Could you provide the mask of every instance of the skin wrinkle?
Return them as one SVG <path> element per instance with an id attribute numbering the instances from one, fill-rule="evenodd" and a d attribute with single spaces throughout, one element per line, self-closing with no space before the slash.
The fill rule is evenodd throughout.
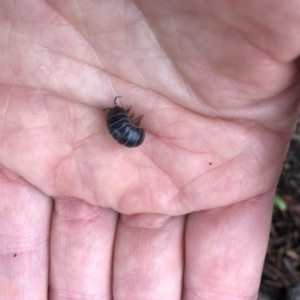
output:
<path id="1" fill-rule="evenodd" d="M 266 203 L 259 200 L 255 200 L 262 196 L 263 194 L 271 192 L 274 188 L 272 187 L 271 189 L 265 192 L 261 193 L 261 194 L 251 198 L 243 199 L 241 202 L 232 204 L 237 207 L 246 208 L 247 208 L 248 211 L 252 211 L 256 208 L 253 207 L 253 205 L 266 206 L 268 205 Z M 246 203 L 250 203 L 252 205 L 246 205 Z"/>
<path id="2" fill-rule="evenodd" d="M 69 60 L 71 60 L 79 63 L 92 68 L 96 70 L 98 73 L 99 69 L 101 72 L 107 72 L 99 66 L 97 66 L 93 64 L 89 64 L 89 62 L 87 61 L 83 61 L 74 56 L 68 55 L 64 53 L 58 51 L 47 46 L 37 42 L 38 41 L 34 41 L 34 43 L 38 44 L 40 47 L 50 51 L 52 53 L 59 56 L 67 58 Z M 67 93 L 63 96 L 66 96 L 68 100 L 74 99 L 74 95 L 70 95 Z M 75 101 L 82 103 L 82 99 L 79 99 Z M 52 90 L 50 91 L 54 93 L 57 91 L 52 91 Z M 60 95 L 61 97 L 61 91 L 59 91 Z M 111 75 L 110 73 L 109 75 Z"/>
<path id="3" fill-rule="evenodd" d="M 218 15 L 219 18 L 216 20 L 223 22 L 223 25 L 226 27 L 235 28 L 240 34 L 244 41 L 253 47 L 257 49 L 261 52 L 268 56 L 272 59 L 277 61 L 277 58 L 272 56 L 268 51 L 262 49 L 256 45 L 248 39 L 245 37 L 246 32 L 242 32 L 240 28 L 236 28 L 230 25 L 231 23 L 228 21 L 232 21 L 229 18 L 220 20 L 220 16 L 222 19 L 222 14 Z M 265 30 L 265 27 L 260 25 L 262 25 L 261 19 L 260 21 L 259 19 L 260 23 L 257 20 L 256 15 L 254 15 L 255 17 L 250 20 L 250 23 L 252 23 L 256 25 L 256 27 L 263 27 Z M 215 11 L 211 11 L 210 16 L 214 16 L 211 14 L 216 12 Z M 289 17 L 287 18 L 283 18 L 285 19 L 289 19 Z M 203 13 L 203 10 L 200 12 Z M 237 9 L 239 8 L 237 5 Z M 199 3 L 200 5 L 202 4 L 200 3 Z M 200 8 L 200 6 L 197 7 Z M 234 5 L 233 8 L 235 8 Z M 277 14 L 277 12 L 274 13 Z M 238 14 L 235 15 L 238 16 Z"/>
<path id="4" fill-rule="evenodd" d="M 33 255 L 39 250 L 41 246 L 45 245 L 48 241 L 48 237 L 42 238 L 43 237 L 38 237 L 34 239 L 30 237 L 27 233 L 28 236 L 24 237 L 23 232 L 23 231 L 27 230 L 26 226 L 22 231 L 16 233 L 11 239 L 13 238 L 14 240 L 14 246 L 7 247 L 9 243 L 10 245 L 12 241 L 2 236 L 2 246 L 3 246 L 0 252 L 0 257 L 6 256 L 10 256 L 15 253 L 18 253 L 19 258 L 22 254 L 28 254 L 32 253 Z M 22 246 L 20 246 L 20 242 L 18 241 L 22 241 Z M 9 229 L 8 226 L 7 224 L 7 228 Z"/>
<path id="5" fill-rule="evenodd" d="M 177 180 L 169 174 L 167 174 L 166 170 L 163 170 L 162 167 L 157 164 L 153 159 L 154 157 L 149 155 L 148 157 L 150 158 L 153 163 L 164 175 L 168 175 L 170 178 L 173 185 L 178 192 L 177 184 L 173 183 L 176 182 L 177 182 Z"/>
<path id="6" fill-rule="evenodd" d="M 151 22 L 144 17 L 144 19 L 147 23 L 148 26 L 150 30 L 153 34 L 153 37 L 155 37 L 155 42 L 158 47 L 159 45 L 159 50 L 163 51 L 163 57 L 166 57 L 171 58 L 170 53 L 168 53 L 163 45 L 160 41 L 156 36 L 155 34 L 156 32 L 154 27 L 151 27 Z M 177 77 L 181 77 L 180 78 L 180 82 L 185 82 L 185 85 L 188 86 L 188 91 L 193 91 L 193 95 L 196 95 L 191 86 L 184 80 L 183 81 L 183 77 L 180 71 L 180 69 L 176 68 L 176 64 L 174 64 L 174 59 L 172 62 L 172 66 L 175 68 Z M 142 11 L 140 7 L 139 6 L 139 10 Z M 175 36 L 177 35 L 175 34 L 174 34 Z M 145 14 L 144 15 L 145 17 Z M 176 60 L 175 61 L 176 63 Z M 179 75 L 180 73 L 180 76 Z"/>
<path id="7" fill-rule="evenodd" d="M 183 75 L 179 67 L 178 68 L 177 60 L 173 61 L 173 66 L 177 66 L 176 70 L 177 72 L 177 74 L 181 74 L 181 78 L 183 78 Z M 205 74 L 207 77 L 212 74 L 212 72 L 213 68 L 209 67 L 210 68 L 206 68 L 206 72 Z M 209 65 L 209 61 L 205 59 L 205 58 L 203 55 L 202 58 L 204 58 L 204 61 L 202 59 L 202 65 L 205 62 L 208 66 Z M 196 95 L 195 91 L 191 85 L 188 85 L 190 91 L 191 90 L 192 90 L 194 95 Z M 178 49 L 182 48 L 180 46 L 179 38 L 177 39 L 178 43 Z M 205 101 L 205 97 L 201 97 L 201 101 L 206 103 L 207 104 Z M 163 48 L 165 53 L 167 53 L 165 47 L 164 49 L 160 43 L 161 48 Z M 175 33 L 174 35 L 180 37 L 180 35 L 178 32 L 177 35 Z M 193 67 L 193 65 L 189 65 L 189 67 Z M 195 82 L 195 85 L 197 85 L 197 82 Z M 213 107 L 210 106 L 211 110 Z M 182 57 L 182 52 L 181 55 Z"/>
<path id="8" fill-rule="evenodd" d="M 79 1 L 77 0 L 75 0 L 75 6 L 79 15 L 81 20 L 83 21 L 80 23 L 85 25 L 85 32 L 88 33 L 87 26 L 87 22 L 84 21 L 84 17 L 82 12 L 80 8 Z M 60 12 L 56 10 L 57 13 L 63 17 L 60 13 Z M 89 37 L 91 39 L 86 39 L 87 41 L 92 39 Z M 55 10 L 55 7 L 54 8 Z"/>
<path id="9" fill-rule="evenodd" d="M 84 178 L 83 180 L 84 176 L 82 175 L 82 171 L 80 167 L 81 165 L 82 164 L 77 164 L 76 162 L 75 166 L 76 165 L 79 175 L 81 184 L 81 194 L 83 194 L 85 184 L 84 183 Z M 79 161 L 78 159 L 78 155 L 76 155 L 77 152 L 75 152 L 75 159 L 74 158 L 75 162 Z M 93 198 L 96 199 L 96 198 L 97 197 Z M 89 202 L 88 200 L 87 202 Z"/>
<path id="10" fill-rule="evenodd" d="M 281 60 L 273 54 L 273 56 L 269 51 L 262 49 L 260 49 L 262 48 L 257 46 L 259 45 L 255 45 L 254 42 L 250 42 L 246 37 L 245 38 L 241 32 L 241 35 L 245 40 L 247 42 L 254 46 L 255 48 L 264 53 L 269 57 L 274 60 L 278 62 L 279 63 L 285 63 L 288 61 Z M 252 22 L 255 22 L 255 20 L 252 20 Z M 259 24 L 258 24 L 256 25 L 261 25 Z"/>
<path id="11" fill-rule="evenodd" d="M 287 147 L 283 148 L 282 148 L 281 152 L 279 152 L 277 157 L 275 158 L 285 157 L 286 154 L 288 149 L 287 148 Z M 272 132 L 274 137 L 276 137 L 276 143 L 278 143 L 282 140 L 282 136 L 277 135 L 275 131 L 271 129 Z M 270 133 L 270 130 L 268 127 L 266 129 L 263 125 L 262 128 L 267 130 L 268 133 Z M 288 146 L 289 143 L 288 140 L 286 145 Z M 257 138 L 260 138 L 257 136 L 256 134 Z M 252 154 L 254 155 L 253 151 Z M 262 162 L 261 165 L 263 165 Z M 270 134 L 268 135 L 271 136 Z M 260 127 L 260 124 L 259 125 Z M 258 162 L 258 159 L 257 160 Z"/>
<path id="12" fill-rule="evenodd" d="M 205 174 L 216 171 L 216 169 L 220 169 L 221 167 L 225 167 L 226 165 L 230 165 L 232 162 L 233 161 L 244 153 L 247 149 L 244 149 L 242 152 L 238 153 L 238 155 L 231 158 L 230 159 L 230 160 L 227 159 L 224 163 L 220 164 L 212 169 L 208 171 L 205 171 Z M 194 178 L 192 178 L 184 184 L 181 188 L 182 189 L 190 184 L 198 179 L 204 175 L 202 174 L 200 174 Z M 245 168 L 244 168 L 244 170 L 249 170 Z M 243 167 L 241 166 L 240 166 L 241 168 Z M 224 156 L 223 158 L 225 158 Z"/>
<path id="13" fill-rule="evenodd" d="M 73 128 L 72 133 L 73 131 L 73 136 L 70 140 L 72 144 L 70 144 L 72 150 L 70 150 L 68 155 L 63 158 L 60 164 L 61 165 L 63 165 L 64 161 L 66 161 L 70 159 L 73 161 L 73 160 L 76 162 L 80 161 L 78 157 L 78 149 L 83 146 L 86 141 L 92 138 L 92 136 L 88 136 L 83 139 L 80 140 L 75 142 L 76 122 L 73 123 Z M 84 182 L 81 169 L 80 166 L 82 164 L 76 163 L 75 162 L 76 168 L 79 172 L 79 177 L 81 178 L 80 182 L 82 187 L 81 190 L 83 193 L 84 187 L 83 189 Z M 74 114 L 74 110 L 72 108 L 71 113 L 72 111 L 72 115 L 71 119 L 77 120 L 76 119 Z M 97 135 L 97 133 L 94 133 L 94 135 Z M 59 168 L 59 166 L 56 167 Z M 96 199 L 96 198 L 97 197 L 93 198 Z"/>
<path id="14" fill-rule="evenodd" d="M 260 100 L 259 103 L 253 103 L 253 105 L 249 105 L 245 108 L 256 108 L 258 104 L 265 103 L 267 104 L 271 102 L 269 101 L 272 101 L 272 98 L 266 98 L 268 99 Z M 259 120 L 260 119 L 254 120 L 252 118 L 251 122 L 255 121 L 261 126 L 267 129 L 270 129 L 275 132 L 279 130 L 279 128 L 272 128 L 267 126 L 267 124 L 265 124 Z M 269 122 L 273 122 L 276 121 L 278 122 L 276 115 L 274 116 L 273 114 L 273 120 L 269 120 Z M 289 111 L 287 114 L 286 120 L 288 120 L 290 117 L 288 114 L 290 115 Z M 247 118 L 246 120 L 244 116 L 244 121 L 247 122 Z M 283 118 L 282 122 L 286 121 Z"/>
<path id="15" fill-rule="evenodd" d="M 135 69 L 136 77 L 137 81 L 140 82 L 144 82 L 145 80 L 144 76 L 143 76 L 141 71 L 137 68 L 133 68 Z M 135 22 L 128 23 L 126 24 L 125 29 L 125 37 L 129 36 L 131 35 L 127 34 L 129 27 L 130 27 L 135 24 L 143 21 L 140 19 L 138 20 L 133 21 Z M 134 52 L 126 52 L 124 54 L 124 58 L 129 54 L 132 61 L 137 61 L 134 58 Z M 126 39 L 126 44 L 130 44 L 128 42 L 128 39 Z M 121 58 L 120 56 L 119 60 L 121 60 L 123 57 Z M 141 50 L 140 48 L 139 51 Z"/>
<path id="16" fill-rule="evenodd" d="M 209 300 L 223 299 L 238 300 L 256 300 L 257 298 L 257 294 L 255 294 L 252 296 L 244 295 L 246 296 L 237 296 L 231 293 L 225 293 L 217 290 L 208 294 L 209 293 L 205 293 L 206 299 Z M 203 296 L 203 291 L 204 290 L 200 289 L 197 291 L 193 291 L 193 292 L 189 290 L 187 294 L 191 294 L 196 297 L 195 298 L 191 298 L 192 300 L 196 300 Z"/>
<path id="17" fill-rule="evenodd" d="M 127 215 L 121 214 L 121 220 L 125 226 L 127 226 L 130 228 L 136 228 L 147 229 L 157 231 L 167 225 L 173 217 L 171 216 L 163 215 L 148 213 L 142 213 L 144 214 Z"/>
<path id="18" fill-rule="evenodd" d="M 52 127 L 56 128 L 57 129 L 55 122 L 54 123 L 52 117 L 51 119 L 51 114 L 49 112 L 49 107 L 47 105 L 48 101 L 43 97 L 39 97 L 43 99 L 43 107 L 45 107 L 46 114 L 48 118 L 48 119 L 51 123 Z M 48 128 L 48 125 L 49 124 L 38 127 L 40 129 L 44 129 Z M 32 129 L 37 128 L 35 124 L 32 128 Z M 43 96 L 43 94 L 40 95 Z"/>
<path id="19" fill-rule="evenodd" d="M 13 88 L 10 90 L 10 94 L 7 98 L 7 101 L 4 103 L 7 105 L 5 105 L 2 115 L 5 117 L 2 120 L 1 124 L 0 139 L 0 143 L 2 144 L 3 133 L 4 131 L 6 119 L 7 112 L 9 107 L 9 103 L 11 102 L 11 99 L 13 92 L 14 89 Z"/>
<path id="20" fill-rule="evenodd" d="M 77 62 L 88 66 L 93 68 L 94 69 L 98 72 L 99 70 L 104 73 L 107 72 L 103 69 L 99 68 L 99 66 L 96 66 L 92 64 L 89 64 L 89 62 L 80 60 L 76 57 L 71 56 L 61 52 L 56 51 L 56 50 L 49 47 L 40 43 L 38 43 L 35 39 L 34 43 L 38 44 L 41 47 L 45 49 L 50 51 L 50 52 L 63 58 L 64 57 L 73 61 L 77 61 Z M 70 95 L 66 88 L 63 90 L 64 92 L 64 97 L 67 97 L 68 100 L 74 100 L 78 102 L 83 102 L 76 99 L 76 95 Z M 55 86 L 59 85 L 57 83 L 62 81 L 57 79 L 57 77 L 54 72 L 52 75 L 56 83 L 55 85 Z M 26 86 L 20 85 L 23 87 L 28 87 L 33 88 L 33 86 L 31 85 L 24 85 Z M 48 90 L 52 92 L 50 93 L 54 93 L 56 92 L 52 90 Z M 62 91 L 60 91 L 60 96 L 62 96 L 61 93 Z M 110 77 L 111 76 L 113 75 L 109 73 Z M 44 90 L 46 89 L 44 88 L 43 88 Z"/>
<path id="21" fill-rule="evenodd" d="M 157 207 L 156 203 L 155 205 L 156 200 L 154 195 L 149 186 L 145 186 L 145 187 L 148 191 L 149 198 L 148 196 L 148 198 L 150 202 L 149 201 L 149 206 L 154 209 L 158 208 Z M 147 211 L 142 212 L 147 214 L 149 212 Z M 164 174 L 165 174 L 165 172 L 161 170 Z M 163 206 L 167 206 L 166 204 Z M 136 184 L 137 186 L 137 181 Z M 154 200 L 155 198 L 155 202 Z"/>
<path id="22" fill-rule="evenodd" d="M 53 189 L 52 193 L 54 194 L 50 194 L 53 198 L 54 196 L 58 197 L 61 195 L 54 195 L 55 191 L 59 191 L 58 184 L 59 180 L 58 179 L 62 177 L 60 173 L 62 172 L 61 167 L 61 166 L 65 160 L 66 161 L 69 158 L 70 154 L 70 153 L 63 158 L 61 158 L 61 161 L 57 163 L 58 164 L 52 167 L 53 171 Z M 49 194 L 49 192 L 47 193 Z"/>
<path id="23" fill-rule="evenodd" d="M 272 59 L 273 61 L 275 60 L 279 63 L 285 63 L 281 61 L 276 59 L 276 57 L 274 57 L 268 52 L 264 50 L 257 45 L 256 45 L 252 42 L 248 40 L 246 36 L 244 36 L 243 32 L 241 32 L 239 28 L 235 28 L 231 27 L 237 34 L 240 38 L 256 51 L 260 52 L 261 54 L 271 61 Z"/>
<path id="24" fill-rule="evenodd" d="M 194 179 L 185 184 L 185 187 L 188 188 L 189 188 L 189 185 L 193 184 L 191 183 L 198 181 L 196 180 L 200 178 L 204 175 L 202 174 L 201 174 Z M 195 200 L 194 199 L 190 197 L 185 196 L 184 199 L 186 199 L 186 202 L 192 203 L 191 201 Z M 184 195 L 188 192 L 183 191 L 182 194 Z M 203 185 L 205 183 L 209 180 L 207 179 L 206 178 L 206 182 L 202 182 Z M 231 185 L 235 185 L 236 187 L 235 182 L 232 183 L 231 181 Z M 210 191 L 212 188 L 212 184 L 210 184 Z M 224 166 L 228 164 L 230 164 L 226 162 L 226 163 L 223 164 Z M 190 206 L 195 209 L 195 206 L 194 205 Z M 244 194 L 242 193 L 241 192 L 241 191 L 237 194 Z M 238 196 L 234 197 L 237 198 L 238 198 Z M 232 202 L 228 203 L 231 204 L 232 204 Z M 190 213 L 190 211 L 186 212 L 189 213 Z M 207 208 L 211 208 L 213 207 L 209 207 Z M 183 186 L 182 189 L 184 189 Z M 191 199 L 190 201 L 188 200 Z M 214 169 L 213 171 L 215 171 Z M 233 201 L 232 199 L 231 201 Z"/>

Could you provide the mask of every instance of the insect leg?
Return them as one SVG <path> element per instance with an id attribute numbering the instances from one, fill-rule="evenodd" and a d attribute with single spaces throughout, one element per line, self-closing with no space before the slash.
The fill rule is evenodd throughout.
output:
<path id="1" fill-rule="evenodd" d="M 132 107 L 131 105 L 129 108 L 129 109 L 126 110 L 127 113 L 129 113 Z"/>
<path id="2" fill-rule="evenodd" d="M 140 123 L 144 115 L 142 115 L 140 116 L 136 119 L 134 123 L 136 124 L 134 125 L 138 126 Z"/>

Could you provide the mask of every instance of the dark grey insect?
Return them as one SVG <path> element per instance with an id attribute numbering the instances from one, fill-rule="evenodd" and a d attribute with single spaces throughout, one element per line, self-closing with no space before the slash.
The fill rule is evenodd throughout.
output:
<path id="1" fill-rule="evenodd" d="M 143 115 L 140 116 L 133 122 L 130 121 L 134 114 L 129 117 L 129 113 L 131 109 L 131 106 L 126 110 L 116 104 L 116 99 L 122 96 L 117 96 L 114 100 L 115 106 L 111 108 L 107 108 L 102 111 L 109 110 L 106 121 L 107 127 L 110 133 L 117 142 L 127 147 L 136 147 L 142 144 L 144 140 L 145 136 L 145 129 L 138 127 L 143 117 Z"/>

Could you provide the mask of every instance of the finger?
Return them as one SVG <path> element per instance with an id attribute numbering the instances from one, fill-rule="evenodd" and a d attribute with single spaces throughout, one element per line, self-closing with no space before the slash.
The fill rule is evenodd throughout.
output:
<path id="1" fill-rule="evenodd" d="M 186 238 L 186 258 L 184 292 L 183 300 L 206 299 L 220 299 L 224 300 L 229 299 L 257 299 L 257 294 L 261 276 L 261 272 L 267 246 L 271 215 L 272 209 L 273 191 L 260 196 L 221 209 L 198 212 L 190 215 L 187 221 Z"/>
<path id="2" fill-rule="evenodd" d="M 112 256 L 115 230 L 117 219 L 117 214 L 111 210 L 89 205 L 80 200 L 73 199 L 65 200 L 58 199 L 55 203 L 52 222 L 51 245 L 51 249 L 50 260 L 51 264 L 50 271 L 50 300 L 61 299 L 95 299 L 111 299 L 111 282 Z"/>
<path id="3" fill-rule="evenodd" d="M 183 264 L 183 245 L 184 217 L 170 217 L 154 215 L 146 215 L 142 214 L 133 216 L 122 216 L 119 221 L 116 238 L 115 253 L 114 258 L 113 291 L 114 299 L 131 299 L 166 300 L 180 299 L 181 295 Z"/>
<path id="4" fill-rule="evenodd" d="M 27 299 L 38 300 L 46 298 L 48 286 L 48 267 L 49 231 L 51 211 L 52 204 L 49 198 L 43 194 L 24 180 L 11 172 L 0 168 L 0 218 L 1 222 L 0 231 L 0 270 L 0 283 L 1 299 L 5 300 L 18 299 Z"/>

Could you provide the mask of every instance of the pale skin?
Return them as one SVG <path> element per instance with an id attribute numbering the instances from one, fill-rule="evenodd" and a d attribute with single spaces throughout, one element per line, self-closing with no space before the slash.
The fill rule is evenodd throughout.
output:
<path id="1" fill-rule="evenodd" d="M 300 51 L 300 3 L 296 1 L 263 0 L 259 1 L 66 1 L 56 0 L 45 2 L 40 0 L 22 1 L 2 0 L 0 6 L 1 87 L 0 98 L 0 221 L 0 283 L 1 299 L 102 299 L 184 300 L 205 299 L 256 299 L 269 233 L 274 191 L 299 110 L 299 83 L 295 60 Z M 119 145 L 109 134 L 105 124 L 105 108 L 113 106 L 113 98 L 119 95 L 118 103 L 126 109 L 132 104 L 131 112 L 144 117 L 140 125 L 146 130 L 146 139 L 140 147 L 131 149 Z"/>

